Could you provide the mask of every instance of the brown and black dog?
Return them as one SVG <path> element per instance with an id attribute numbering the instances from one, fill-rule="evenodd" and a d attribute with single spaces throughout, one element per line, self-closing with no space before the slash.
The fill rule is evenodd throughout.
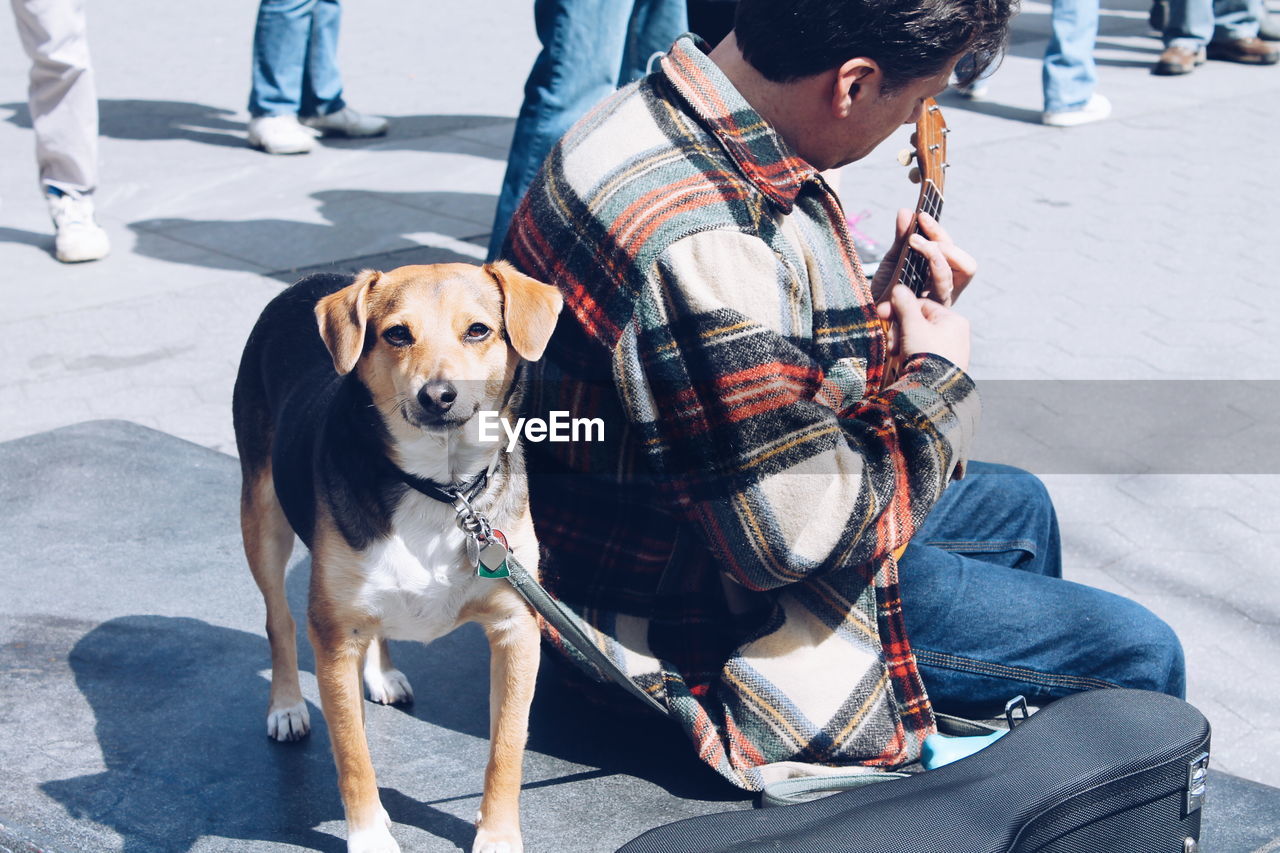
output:
<path id="1" fill-rule="evenodd" d="M 520 451 L 480 438 L 477 414 L 496 411 L 514 423 L 520 402 L 520 363 L 541 358 L 563 304 L 559 292 L 500 262 L 479 267 L 465 264 L 402 267 L 392 271 L 313 275 L 286 289 L 266 306 L 246 345 L 234 391 L 234 423 L 243 476 L 241 523 L 247 559 L 266 604 L 273 667 L 267 733 L 280 741 L 306 736 L 310 719 L 299 685 L 294 622 L 286 600 L 284 578 L 295 531 L 312 553 L 308 622 L 322 707 L 328 724 L 348 827 L 348 851 L 399 851 L 379 797 L 364 731 L 361 676 L 371 699 L 387 704 L 412 700 L 411 687 L 390 660 L 386 639 L 434 640 L 469 620 L 482 624 L 491 647 L 491 747 L 473 852 L 516 853 L 522 849 L 518 805 L 523 751 L 539 656 L 539 634 L 534 615 L 507 581 L 478 578 L 454 506 L 418 488 L 423 481 L 475 493 L 471 504 L 505 534 L 515 556 L 535 577 L 538 557 Z"/>

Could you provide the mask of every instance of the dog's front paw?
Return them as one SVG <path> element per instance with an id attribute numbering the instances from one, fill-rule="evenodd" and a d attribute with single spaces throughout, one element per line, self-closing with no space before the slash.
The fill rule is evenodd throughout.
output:
<path id="1" fill-rule="evenodd" d="M 299 740 L 307 735 L 310 729 L 309 713 L 305 701 L 298 701 L 297 703 L 279 708 L 270 708 L 267 719 L 267 730 L 269 737 L 282 742 Z"/>
<path id="2" fill-rule="evenodd" d="M 475 840 L 473 844 L 472 853 L 522 853 L 523 847 L 521 835 L 519 829 L 493 830 L 478 827 Z"/>
<path id="3" fill-rule="evenodd" d="M 389 832 L 390 820 L 384 810 L 383 815 L 384 820 L 371 827 L 350 831 L 348 836 L 347 849 L 348 853 L 400 853 L 400 847 Z"/>
<path id="4" fill-rule="evenodd" d="M 365 672 L 365 684 L 371 701 L 383 704 L 411 704 L 414 699 L 413 691 L 407 677 L 397 669 L 383 671 Z"/>

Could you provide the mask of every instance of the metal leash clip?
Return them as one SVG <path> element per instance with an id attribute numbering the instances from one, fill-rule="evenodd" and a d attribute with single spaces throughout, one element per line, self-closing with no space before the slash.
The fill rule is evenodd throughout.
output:
<path id="1" fill-rule="evenodd" d="M 494 530 L 486 517 L 475 510 L 462 492 L 454 492 L 453 506 L 457 515 L 457 524 L 465 535 L 467 558 L 479 577 L 487 579 L 509 578 L 510 574 L 506 561 L 509 549 L 505 536 L 500 530 Z"/>

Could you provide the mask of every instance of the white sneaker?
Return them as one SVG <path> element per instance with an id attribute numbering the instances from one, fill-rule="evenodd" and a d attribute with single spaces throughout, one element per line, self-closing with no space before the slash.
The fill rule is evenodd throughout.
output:
<path id="1" fill-rule="evenodd" d="M 1112 107 L 1110 101 L 1102 95 L 1096 93 L 1081 107 L 1069 110 L 1053 111 L 1046 111 L 1042 113 L 1042 124 L 1057 127 L 1067 127 L 1079 125 L 1106 119 L 1111 113 Z"/>
<path id="2" fill-rule="evenodd" d="M 315 133 L 302 125 L 295 114 L 282 114 L 251 118 L 248 128 L 248 141 L 250 146 L 264 151 L 270 154 L 303 154 L 311 151 L 315 143 Z"/>
<path id="3" fill-rule="evenodd" d="M 49 192 L 46 197 L 52 219 L 56 230 L 55 241 L 55 257 L 63 263 L 74 263 L 98 260 L 107 255 L 111 249 L 106 232 L 94 221 L 94 207 L 91 197 Z"/>
<path id="4" fill-rule="evenodd" d="M 303 124 L 327 136 L 366 137 L 380 136 L 387 132 L 389 125 L 388 120 L 381 117 L 364 115 L 350 107 L 344 107 L 336 112 L 321 116 L 309 116 L 300 120 Z"/>

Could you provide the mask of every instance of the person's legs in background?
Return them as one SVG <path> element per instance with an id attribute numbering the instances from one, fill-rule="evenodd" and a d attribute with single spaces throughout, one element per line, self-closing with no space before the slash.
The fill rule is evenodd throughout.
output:
<path id="1" fill-rule="evenodd" d="M 633 77 L 642 76 L 652 53 L 667 50 L 688 25 L 683 3 L 676 0 L 639 0 L 635 3 L 594 4 L 579 0 L 534 0 L 535 27 L 542 47 L 525 85 L 524 100 L 516 123 L 505 176 L 499 195 L 488 253 L 489 260 L 499 258 L 511 218 L 546 156 L 563 134 L 587 111 Z"/>
<path id="2" fill-rule="evenodd" d="M 1157 75 L 1177 75 L 1189 73 L 1205 61 L 1205 47 L 1212 37 L 1214 29 L 1213 0 L 1169 0 L 1162 37 L 1166 48 L 1151 71 Z"/>
<path id="3" fill-rule="evenodd" d="M 1215 25 L 1213 35 L 1206 49 L 1207 59 L 1233 61 L 1249 64 L 1270 65 L 1280 61 L 1280 51 L 1259 38 L 1260 24 L 1266 10 L 1264 0 L 1214 0 Z"/>
<path id="4" fill-rule="evenodd" d="M 309 152 L 314 146 L 315 135 L 299 123 L 298 116 L 302 105 L 303 79 L 308 70 L 307 60 L 312 38 L 313 14 L 319 0 L 261 0 L 254 34 L 251 88 L 248 106 L 250 117 L 248 136 L 250 145 L 272 154 L 296 154 Z"/>
<path id="5" fill-rule="evenodd" d="M 1117 686 L 1159 691 L 1182 698 L 1185 694 L 1185 668 L 1181 645 L 1171 628 L 1145 608 L 1123 597 L 1062 579 L 1058 526 L 1048 493 L 1034 476 L 1009 467 L 971 463 L 967 478 L 951 485 L 903 555 L 899 575 L 907 632 L 932 702 L 940 710 L 972 716 L 990 716 L 1018 693 L 1037 705 L 1082 690 Z"/>
<path id="6" fill-rule="evenodd" d="M 306 54 L 299 113 L 302 124 L 323 135 L 356 138 L 379 136 L 386 133 L 389 126 L 387 119 L 358 112 L 345 103 L 341 78 L 337 64 L 337 47 L 341 15 L 340 0 L 318 0 L 313 11 L 311 32 Z"/>
<path id="7" fill-rule="evenodd" d="M 1111 113 L 1111 105 L 1105 97 L 1096 93 L 1097 75 L 1093 53 L 1097 37 L 1099 18 L 1099 0 L 1054 0 L 1051 21 L 1051 37 L 1045 52 L 1042 73 L 1044 100 L 1043 122 L 1048 125 L 1066 127 L 1104 119 Z"/>
<path id="8" fill-rule="evenodd" d="M 635 0 L 631 17 L 628 26 L 622 59 L 616 85 L 620 88 L 645 76 L 652 70 L 651 61 L 670 49 L 676 38 L 688 30 L 687 0 Z"/>
<path id="9" fill-rule="evenodd" d="M 389 126 L 385 119 L 362 115 L 345 104 L 336 57 L 341 15 L 340 0 L 261 0 L 254 35 L 252 81 L 248 107 L 251 116 L 248 135 L 250 145 L 273 154 L 305 154 L 313 148 L 316 134 L 362 137 L 384 134 Z"/>
<path id="10" fill-rule="evenodd" d="M 302 72 L 299 84 L 298 116 L 305 117 L 330 114 L 344 108 L 342 79 L 337 65 L 337 49 L 341 18 L 341 6 L 339 0 L 313 0 L 310 25 L 300 66 Z"/>
<path id="11" fill-rule="evenodd" d="M 1265 6 L 1257 0 L 1170 0 L 1163 35 L 1166 48 L 1153 68 L 1153 73 L 1163 75 L 1179 75 L 1189 73 L 1208 58 L 1262 65 L 1275 64 L 1280 58 L 1280 53 L 1258 37 L 1260 18 Z"/>
<path id="12" fill-rule="evenodd" d="M 109 240 L 104 230 L 95 223 L 92 195 L 98 184 L 98 102 L 88 46 L 84 0 L 11 0 L 21 42 L 32 64 L 30 73 L 29 102 L 36 139 L 39 176 L 56 230 L 54 255 L 63 263 L 97 260 L 109 253 Z"/>
<path id="13" fill-rule="evenodd" d="M 298 114 L 301 106 L 303 78 L 306 68 L 306 59 L 311 39 L 312 13 L 319 0 L 261 0 L 254 35 L 251 89 L 248 107 L 251 117 Z"/>

